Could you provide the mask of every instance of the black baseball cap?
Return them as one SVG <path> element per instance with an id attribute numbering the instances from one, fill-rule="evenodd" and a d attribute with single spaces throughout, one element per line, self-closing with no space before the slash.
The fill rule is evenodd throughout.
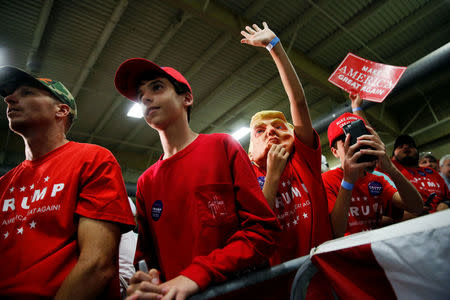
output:
<path id="1" fill-rule="evenodd" d="M 398 147 L 402 145 L 406 144 L 414 148 L 417 148 L 416 144 L 413 138 L 409 135 L 401 135 L 397 137 L 394 144 L 394 150 Z"/>

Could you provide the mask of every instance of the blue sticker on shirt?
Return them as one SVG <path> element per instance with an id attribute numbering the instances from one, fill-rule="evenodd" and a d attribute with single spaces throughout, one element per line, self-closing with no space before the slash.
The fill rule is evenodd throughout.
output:
<path id="1" fill-rule="evenodd" d="M 417 171 L 419 175 L 424 176 L 426 176 L 425 172 L 424 172 L 420 170 Z"/>
<path id="2" fill-rule="evenodd" d="M 153 203 L 151 211 L 152 218 L 154 221 L 158 221 L 160 219 L 163 209 L 163 204 L 161 200 L 157 200 Z"/>
<path id="3" fill-rule="evenodd" d="M 262 191 L 265 181 L 265 176 L 259 176 L 261 177 L 257 177 L 257 179 L 261 189 Z"/>
<path id="4" fill-rule="evenodd" d="M 383 187 L 381 183 L 377 181 L 372 181 L 368 183 L 368 188 L 370 195 L 375 196 L 377 196 L 381 194 L 383 190 Z"/>
<path id="5" fill-rule="evenodd" d="M 425 168 L 425 172 L 429 174 L 433 173 L 433 170 L 428 168 Z"/>

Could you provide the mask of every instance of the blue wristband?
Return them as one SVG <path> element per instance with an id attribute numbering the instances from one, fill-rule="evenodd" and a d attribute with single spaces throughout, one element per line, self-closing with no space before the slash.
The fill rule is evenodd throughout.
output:
<path id="1" fill-rule="evenodd" d="M 354 112 L 362 110 L 362 107 L 355 107 L 357 108 L 352 108 L 352 112 Z"/>
<path id="2" fill-rule="evenodd" d="M 267 50 L 270 51 L 271 51 L 274 46 L 281 40 L 276 36 L 276 37 L 272 39 L 272 40 L 266 47 Z"/>
<path id="3" fill-rule="evenodd" d="M 354 184 L 350 184 L 352 183 L 347 182 L 344 180 L 342 180 L 341 185 L 344 189 L 351 191 L 353 190 L 354 186 Z"/>

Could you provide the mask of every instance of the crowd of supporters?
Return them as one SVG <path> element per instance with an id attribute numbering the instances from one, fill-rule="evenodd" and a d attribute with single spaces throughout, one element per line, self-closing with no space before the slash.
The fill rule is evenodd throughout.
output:
<path id="1" fill-rule="evenodd" d="M 262 28 L 254 24 L 243 29 L 241 43 L 267 49 L 277 68 L 290 105 L 292 123 L 279 111 L 259 111 L 249 120 L 251 131 L 248 153 L 228 134 L 198 134 L 188 126 L 194 98 L 190 84 L 180 72 L 170 67 L 162 67 L 143 58 L 129 58 L 118 67 L 114 81 L 117 90 L 128 99 L 141 104 L 147 124 L 158 132 L 163 150 L 161 158 L 143 173 L 137 182 L 136 206 L 128 201 L 118 162 L 109 151 L 99 146 L 68 141 L 66 135 L 77 115 L 75 100 L 61 82 L 32 76 L 14 67 L 0 67 L 0 94 L 5 98 L 10 129 L 22 137 L 25 145 L 26 160 L 0 178 L 1 213 L 0 276 L 0 295 L 11 299 L 46 298 L 67 299 L 121 298 L 136 299 L 184 299 L 214 284 L 309 254 L 310 250 L 331 239 L 381 227 L 449 208 L 450 155 L 443 156 L 440 161 L 429 153 L 419 154 L 414 138 L 405 134 L 396 138 L 392 155 L 387 153 L 386 146 L 364 115 L 359 95 L 349 95 L 352 111 L 337 117 L 328 127 L 328 139 L 332 154 L 341 162 L 337 168 L 329 170 L 321 154 L 319 135 L 313 128 L 301 83 L 279 39 L 264 22 Z M 286 280 L 273 293 L 259 298 L 288 298 L 290 281 Z M 138 234 L 131 232 L 137 218 Z"/>

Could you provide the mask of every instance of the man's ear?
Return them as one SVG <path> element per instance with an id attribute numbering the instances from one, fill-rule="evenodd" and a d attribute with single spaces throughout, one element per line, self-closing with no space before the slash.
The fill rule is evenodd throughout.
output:
<path id="1" fill-rule="evenodd" d="M 337 149 L 333 147 L 331 147 L 331 151 L 334 156 L 339 159 L 340 158 L 338 154 Z"/>
<path id="2" fill-rule="evenodd" d="M 57 117 L 62 118 L 68 116 L 70 112 L 70 108 L 67 104 L 61 103 L 60 102 L 57 106 L 56 115 Z"/>
<path id="3" fill-rule="evenodd" d="M 193 104 L 193 97 L 191 93 L 190 92 L 186 92 L 184 98 L 183 102 L 185 106 L 185 107 L 192 106 Z"/>

